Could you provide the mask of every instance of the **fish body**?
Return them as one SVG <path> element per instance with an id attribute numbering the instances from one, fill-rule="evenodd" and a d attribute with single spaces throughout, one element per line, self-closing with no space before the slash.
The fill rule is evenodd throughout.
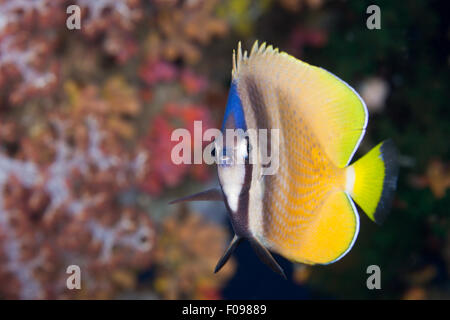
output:
<path id="1" fill-rule="evenodd" d="M 270 254 L 269 250 L 276 252 L 292 261 L 308 264 L 328 264 L 339 260 L 352 248 L 359 231 L 359 215 L 354 202 L 375 222 L 382 223 L 390 208 L 396 184 L 398 171 L 396 148 L 390 140 L 381 143 L 360 159 L 349 165 L 364 135 L 368 120 L 368 113 L 364 102 L 353 88 L 326 70 L 308 64 L 269 46 L 255 42 L 249 54 L 243 52 L 239 43 L 237 53 L 233 53 L 232 81 L 222 128 L 225 139 L 221 142 L 216 143 L 220 189 L 189 197 L 183 200 L 224 200 L 236 235 L 218 265 L 216 271 L 224 264 L 241 239 L 248 239 L 260 258 L 275 271 L 284 275 L 282 270 Z M 262 128 L 277 132 L 277 136 L 269 134 L 269 150 L 277 156 L 277 170 L 272 174 L 265 174 L 265 164 L 261 162 L 263 150 L 259 144 L 258 136 L 245 134 L 252 130 L 256 131 Z M 224 134 L 228 129 L 239 131 L 239 135 L 230 139 Z M 270 144 L 276 140 L 275 148 Z"/>

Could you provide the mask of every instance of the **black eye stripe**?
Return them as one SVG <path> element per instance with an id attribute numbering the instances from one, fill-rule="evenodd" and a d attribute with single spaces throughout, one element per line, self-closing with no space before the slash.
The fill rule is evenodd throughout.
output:
<path id="1" fill-rule="evenodd" d="M 245 137 L 247 142 L 247 154 L 249 157 L 250 153 L 251 147 L 250 145 L 250 142 L 248 137 Z"/>

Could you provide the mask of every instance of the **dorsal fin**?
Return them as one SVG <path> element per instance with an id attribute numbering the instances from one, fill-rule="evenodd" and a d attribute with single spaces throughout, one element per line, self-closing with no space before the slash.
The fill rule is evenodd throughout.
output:
<path id="1" fill-rule="evenodd" d="M 264 96 L 262 98 L 268 108 L 265 112 L 272 118 L 277 117 L 282 108 L 287 108 L 297 113 L 302 120 L 307 122 L 324 150 L 332 162 L 339 167 L 345 167 L 350 161 L 364 135 L 368 119 L 368 113 L 364 102 L 354 89 L 337 77 L 322 68 L 310 65 L 263 43 L 260 47 L 256 41 L 248 57 L 242 54 L 241 44 L 239 42 L 237 53 L 233 53 L 233 82 L 237 84 L 240 97 L 243 103 L 244 112 L 250 109 L 248 96 L 255 93 L 247 92 L 246 79 L 250 79 Z M 295 130 L 295 120 L 291 123 L 283 123 L 282 126 L 293 126 L 290 131 Z M 284 99 L 280 104 L 280 97 Z M 246 114 L 246 118 L 252 117 Z"/>

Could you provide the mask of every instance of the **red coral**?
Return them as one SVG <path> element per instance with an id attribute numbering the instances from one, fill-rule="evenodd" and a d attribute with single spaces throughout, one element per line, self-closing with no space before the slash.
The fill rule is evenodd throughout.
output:
<path id="1" fill-rule="evenodd" d="M 206 89 L 207 87 L 207 82 L 205 78 L 198 75 L 193 72 L 189 69 L 185 69 L 181 72 L 180 79 L 181 83 L 183 87 L 188 94 L 197 94 Z"/>
<path id="2" fill-rule="evenodd" d="M 192 95 L 198 94 L 203 91 L 208 87 L 208 83 L 204 77 L 198 75 L 188 68 L 185 68 L 180 71 L 171 63 L 163 61 L 153 61 L 152 59 L 148 59 L 148 61 L 141 66 L 139 70 L 139 76 L 149 87 L 163 82 L 172 82 L 178 80 L 187 94 Z"/>
<path id="3" fill-rule="evenodd" d="M 216 36 L 222 36 L 228 32 L 228 26 L 225 20 L 218 18 L 215 12 L 219 1 L 215 0 L 183 1 L 176 0 L 172 1 L 151 0 L 154 7 L 154 15 L 151 19 L 151 26 L 154 32 L 150 33 L 147 39 L 147 44 L 150 49 L 148 55 L 154 58 L 172 61 L 180 58 L 189 63 L 194 63 L 198 62 L 201 56 L 199 45 L 206 45 Z"/>
<path id="4" fill-rule="evenodd" d="M 139 74 L 140 78 L 148 85 L 151 86 L 155 84 L 160 82 L 164 82 L 173 81 L 177 75 L 177 71 L 176 67 L 172 64 L 167 62 L 161 61 L 155 61 L 149 60 L 144 64 L 140 67 Z"/>
<path id="5" fill-rule="evenodd" d="M 63 1 L 59 0 L 55 1 L 38 0 L 26 1 L 5 0 L 0 2 L 0 81 L 1 93 L 13 104 L 17 104 L 30 97 L 38 95 L 45 95 L 55 89 L 58 77 L 58 62 L 52 59 L 52 54 L 55 48 L 56 36 L 52 29 L 64 22 L 64 11 L 62 7 Z"/>
<path id="6" fill-rule="evenodd" d="M 110 28 L 116 29 L 119 28 L 127 30 L 133 29 L 135 24 L 142 16 L 142 12 L 140 6 L 140 0 L 98 0 L 94 1 L 88 0 L 77 0 L 77 4 L 86 11 L 87 20 L 84 24 L 83 32 L 84 32 L 88 35 L 92 36 L 99 33 L 105 32 Z"/>
<path id="7" fill-rule="evenodd" d="M 127 204 L 120 199 L 140 183 L 146 156 L 144 152 L 129 152 L 115 142 L 116 137 L 103 131 L 95 117 L 87 115 L 80 124 L 78 117 L 70 118 L 61 114 L 57 114 L 48 118 L 53 124 L 36 137 L 22 137 L 11 139 L 12 132 L 19 132 L 12 128 L 2 133 L 1 144 L 14 143 L 20 150 L 11 156 L 0 154 L 0 187 L 2 191 L 0 201 L 0 279 L 5 280 L 0 289 L 0 295 L 9 298 L 65 298 L 69 297 L 102 298 L 112 297 L 118 288 L 113 276 L 118 272 L 148 267 L 151 261 L 155 238 L 154 227 L 148 216 L 131 204 Z M 73 263 L 82 269 L 82 291 L 69 291 L 64 283 L 68 276 L 65 272 L 66 268 Z"/>
<path id="8" fill-rule="evenodd" d="M 194 146 L 194 121 L 201 121 L 203 131 L 213 127 L 212 120 L 208 109 L 204 106 L 192 105 L 181 105 L 173 103 L 167 103 L 159 115 L 155 116 L 150 125 L 150 129 L 142 144 L 149 150 L 148 176 L 145 178 L 144 187 L 150 194 L 159 194 L 162 190 L 164 186 L 173 187 L 179 184 L 186 175 L 190 175 L 196 179 L 202 181 L 206 180 L 209 175 L 206 166 L 198 164 L 175 164 L 171 159 L 173 147 L 180 142 L 170 140 L 173 131 L 178 128 L 185 128 L 190 132 L 191 140 L 189 141 L 182 140 L 187 144 L 186 148 L 194 153 L 196 151 L 190 148 Z M 198 151 L 202 152 L 205 143 L 202 142 Z"/>
<path id="9" fill-rule="evenodd" d="M 138 46 L 133 32 L 138 22 L 142 19 L 143 13 L 140 0 L 77 0 L 77 4 L 82 8 L 83 14 L 86 18 L 83 20 L 82 33 L 89 38 L 98 41 L 100 36 L 105 37 L 101 43 L 105 52 L 117 58 L 119 63 L 123 63 L 138 53 Z"/>
<path id="10" fill-rule="evenodd" d="M 235 262 L 232 257 L 218 274 L 211 272 L 217 262 L 217 257 L 221 255 L 229 236 L 225 228 L 210 221 L 197 212 L 183 211 L 166 218 L 161 225 L 162 231 L 155 252 L 155 272 L 157 276 L 155 282 L 155 289 L 166 299 L 221 299 L 220 290 L 234 273 L 235 267 Z"/>
<path id="11" fill-rule="evenodd" d="M 227 31 L 227 21 L 216 16 L 217 1 L 187 1 L 94 0 L 0 0 L 0 284 L 0 298 L 111 298 L 122 288 L 132 289 L 136 284 L 137 272 L 153 264 L 156 241 L 154 223 L 138 205 L 137 199 L 149 197 L 140 192 L 140 187 L 153 194 L 178 185 L 187 178 L 204 181 L 210 173 L 204 165 L 175 165 L 170 159 L 172 148 L 177 142 L 170 142 L 171 132 L 177 128 L 187 128 L 192 135 L 194 120 L 202 121 L 203 130 L 213 127 L 210 113 L 207 107 L 197 101 L 204 101 L 210 87 L 207 80 L 182 64 L 197 62 L 202 54 L 200 48 Z M 213 259 L 208 259 L 208 267 L 193 279 L 208 279 L 207 283 L 192 284 L 199 289 L 184 292 L 184 296 L 213 298 L 218 296 L 219 289 L 209 271 Z M 82 10 L 81 30 L 67 30 L 65 23 L 67 16 L 65 8 L 71 4 L 79 5 Z M 66 268 L 72 264 L 80 266 L 82 273 L 82 290 L 68 290 L 66 286 Z M 202 268 L 202 257 L 209 254 L 198 249 L 196 264 L 184 268 L 184 285 L 188 285 L 191 268 Z M 145 125 L 147 116 L 152 117 L 146 139 L 139 140 Z M 213 238 L 221 228 L 216 225 L 208 235 Z M 223 248 L 223 241 L 216 241 L 215 261 L 218 250 Z M 186 225 L 184 238 L 192 228 Z M 12 105 L 22 105 L 11 113 Z M 197 244 L 210 242 L 201 238 Z M 137 86 L 139 79 L 145 84 L 141 87 Z M 204 144 L 195 147 L 201 152 Z M 162 112 L 154 115 L 164 105 Z M 175 96 L 163 93 L 171 91 Z"/>

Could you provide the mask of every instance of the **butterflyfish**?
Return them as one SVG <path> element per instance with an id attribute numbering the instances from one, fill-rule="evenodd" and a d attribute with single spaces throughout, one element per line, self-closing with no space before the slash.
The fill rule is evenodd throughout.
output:
<path id="1" fill-rule="evenodd" d="M 357 92 L 345 82 L 330 72 L 299 60 L 264 43 L 259 46 L 257 40 L 249 53 L 243 52 L 239 42 L 237 52 L 233 52 L 232 80 L 222 127 L 223 134 L 228 129 L 247 132 L 251 129 L 278 129 L 278 136 L 276 150 L 279 164 L 274 174 L 264 174 L 264 166 L 258 161 L 263 151 L 254 135 L 239 135 L 231 141 L 215 144 L 216 157 L 221 157 L 218 162 L 219 187 L 173 201 L 171 203 L 186 201 L 225 201 L 235 234 L 230 244 L 216 266 L 215 272 L 219 271 L 242 240 L 248 240 L 259 258 L 274 271 L 286 278 L 285 273 L 270 253 L 272 251 L 294 262 L 308 264 L 328 264 L 338 261 L 350 251 L 358 235 L 360 220 L 356 204 L 370 219 L 379 224 L 383 222 L 390 209 L 396 187 L 398 171 L 396 147 L 390 139 L 382 142 L 355 162 L 351 161 L 365 133 L 368 121 L 368 111 L 364 102 Z M 248 161 L 250 152 L 255 157 L 253 164 Z"/>

